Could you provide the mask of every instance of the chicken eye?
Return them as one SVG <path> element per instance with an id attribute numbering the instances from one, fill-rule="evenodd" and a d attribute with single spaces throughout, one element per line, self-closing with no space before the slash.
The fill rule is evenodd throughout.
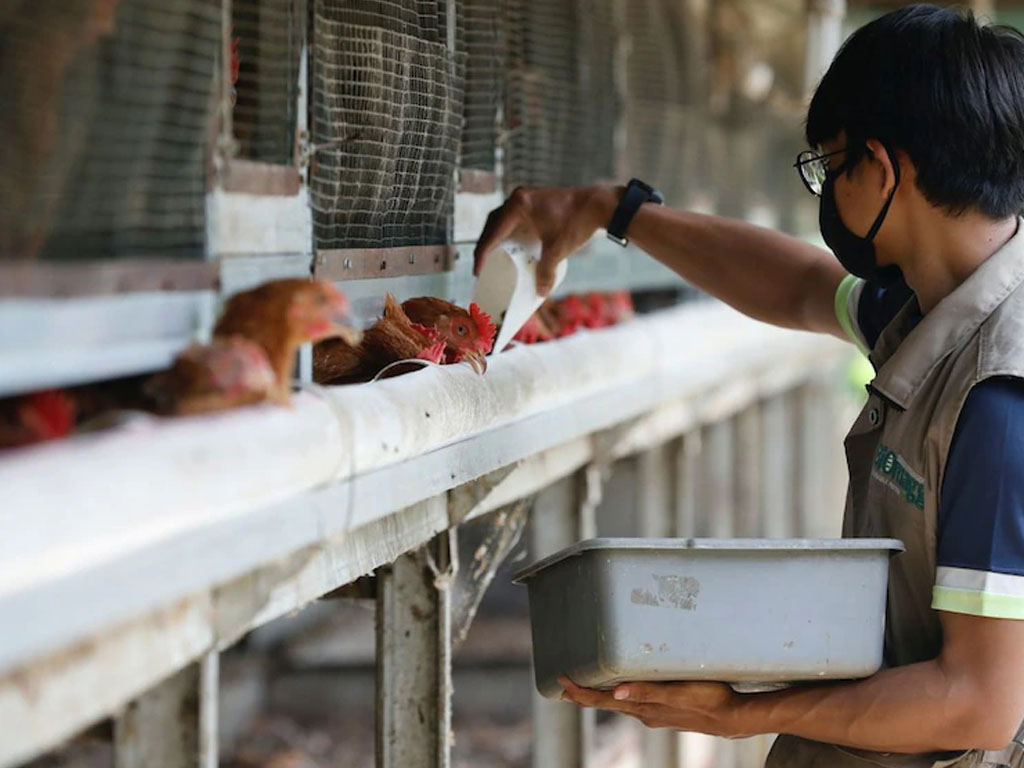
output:
<path id="1" fill-rule="evenodd" d="M 460 336 L 465 336 L 468 332 L 468 328 L 464 325 L 459 325 L 456 329 L 457 334 Z"/>

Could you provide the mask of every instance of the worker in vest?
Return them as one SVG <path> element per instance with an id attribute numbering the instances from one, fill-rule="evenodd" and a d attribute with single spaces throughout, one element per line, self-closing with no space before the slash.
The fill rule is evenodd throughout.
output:
<path id="1" fill-rule="evenodd" d="M 831 254 L 798 239 L 748 224 L 664 207 L 656 190 L 635 179 L 628 187 L 520 188 L 490 217 L 477 249 L 477 261 L 506 236 L 534 236 L 544 244 L 538 282 L 549 286 L 557 264 L 603 227 L 620 244 L 629 240 L 697 286 L 752 317 L 782 326 L 828 333 L 850 340 L 868 353 L 875 370 L 867 402 L 846 441 L 850 480 L 843 535 L 899 538 L 907 551 L 893 560 L 888 596 L 884 670 L 865 680 L 748 695 L 711 683 L 628 683 L 609 691 L 585 690 L 564 679 L 565 696 L 579 705 L 621 711 L 653 726 L 733 737 L 779 733 L 767 764 L 773 768 L 867 766 L 1024 766 L 1019 730 L 1024 713 L 1024 233 L 1017 214 L 1024 208 L 1024 37 L 1012 29 L 978 25 L 969 13 L 918 4 L 883 16 L 850 36 L 821 82 L 809 107 L 805 136 L 813 150 L 800 155 L 795 166 L 809 192 L 820 197 L 820 227 Z"/>

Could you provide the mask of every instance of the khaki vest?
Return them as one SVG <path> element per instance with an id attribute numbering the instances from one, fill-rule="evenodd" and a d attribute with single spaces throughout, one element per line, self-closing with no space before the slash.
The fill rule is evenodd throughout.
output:
<path id="1" fill-rule="evenodd" d="M 942 638 L 938 614 L 930 608 L 936 575 L 936 522 L 944 469 L 960 411 L 973 385 L 994 376 L 1024 377 L 1024 228 L 1019 225 L 1017 234 L 914 326 L 917 300 L 911 300 L 885 329 L 869 356 L 878 374 L 869 386 L 869 399 L 845 440 L 849 477 L 843 535 L 849 537 L 894 537 L 905 542 L 906 552 L 892 559 L 885 636 L 885 666 L 897 666 L 933 659 L 940 653 Z M 999 756 L 980 752 L 918 755 L 882 754 L 846 749 L 782 735 L 776 742 L 766 765 L 770 768 L 834 768 L 877 765 L 914 767 L 999 765 Z"/>

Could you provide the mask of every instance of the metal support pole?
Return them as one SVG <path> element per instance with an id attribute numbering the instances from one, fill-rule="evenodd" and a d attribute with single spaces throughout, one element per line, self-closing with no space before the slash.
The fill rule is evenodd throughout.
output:
<path id="1" fill-rule="evenodd" d="M 202 660 L 183 669 L 131 702 L 114 721 L 114 768 L 217 768 L 217 685 L 218 655 L 212 651 Z"/>
<path id="2" fill-rule="evenodd" d="M 582 709 L 568 703 L 545 699 L 535 692 L 533 711 L 534 744 L 533 765 L 537 768 L 583 768 L 589 763 L 595 723 L 595 711 Z M 543 557 L 575 542 L 580 538 L 581 528 L 589 528 L 593 522 L 581 518 L 581 489 L 586 487 L 586 479 L 578 474 L 548 487 L 538 497 L 532 518 L 531 547 L 534 557 Z"/>
<path id="3" fill-rule="evenodd" d="M 451 548 L 449 532 L 443 532 L 418 551 L 401 556 L 394 563 L 378 571 L 377 622 L 377 716 L 376 765 L 380 768 L 446 768 L 450 765 L 451 729 L 451 636 L 450 607 Z"/>

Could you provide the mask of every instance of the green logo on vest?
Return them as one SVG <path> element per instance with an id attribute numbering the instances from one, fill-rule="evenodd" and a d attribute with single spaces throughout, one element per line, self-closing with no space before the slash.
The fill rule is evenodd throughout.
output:
<path id="1" fill-rule="evenodd" d="M 893 451 L 883 444 L 879 444 L 875 454 L 874 465 L 875 469 L 889 479 L 894 487 L 900 490 L 905 500 L 922 511 L 924 507 L 924 485 L 902 462 L 899 456 Z"/>

